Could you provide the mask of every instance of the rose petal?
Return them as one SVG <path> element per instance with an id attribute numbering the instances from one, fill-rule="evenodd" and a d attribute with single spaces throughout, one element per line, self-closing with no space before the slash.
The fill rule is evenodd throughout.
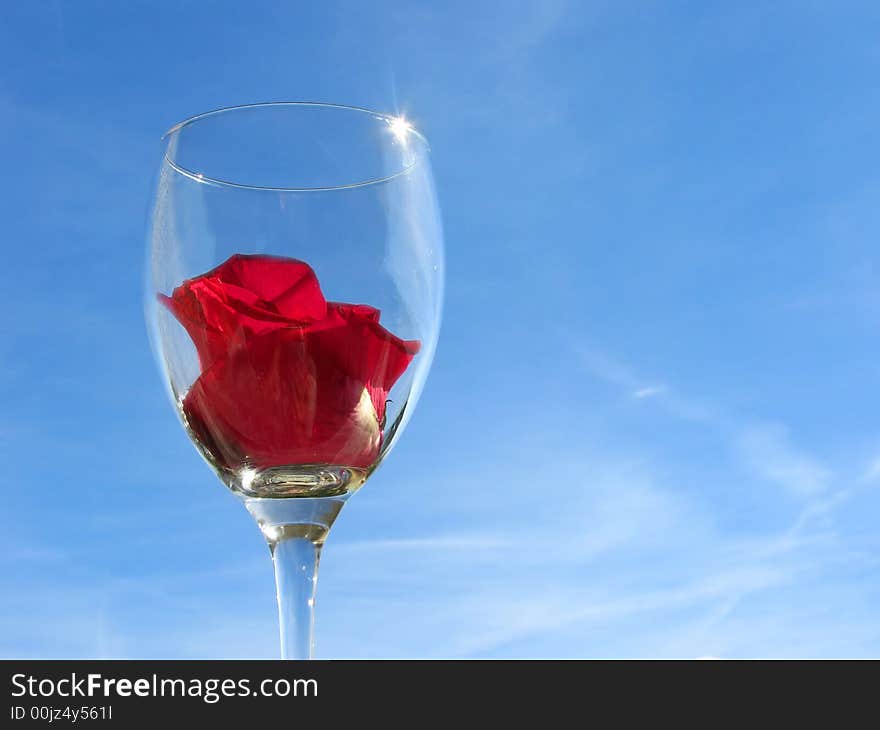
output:
<path id="1" fill-rule="evenodd" d="M 323 319 L 326 314 L 326 303 L 312 269 L 304 262 L 273 257 L 237 255 L 205 275 L 186 281 L 174 290 L 171 298 L 159 294 L 161 300 L 174 314 L 187 331 L 196 347 L 203 370 L 219 359 L 230 355 L 233 347 L 243 346 L 250 337 L 281 328 L 300 327 Z"/>
<path id="2" fill-rule="evenodd" d="M 378 323 L 380 320 L 380 310 L 368 305 L 360 304 L 352 304 L 337 302 L 328 302 L 328 311 L 331 315 L 337 313 L 346 319 L 356 319 Z"/>
<path id="3" fill-rule="evenodd" d="M 231 358 L 218 362 L 198 378 L 184 398 L 183 408 L 188 424 L 203 444 L 219 462 L 232 469 L 245 463 L 261 468 L 291 464 L 332 464 L 367 468 L 376 460 L 381 442 L 379 422 L 363 383 L 326 361 L 301 337 L 287 330 L 278 330 L 251 339 L 247 347 L 237 350 Z"/>
<path id="4" fill-rule="evenodd" d="M 235 285 L 250 293 L 263 302 L 274 305 L 273 310 L 284 317 L 300 321 L 312 321 L 322 318 L 326 310 L 326 305 L 316 277 L 310 266 L 300 260 L 258 254 L 252 255 L 237 254 L 204 276 L 222 283 Z"/>
<path id="5" fill-rule="evenodd" d="M 420 347 L 419 341 L 405 341 L 395 336 L 379 324 L 379 311 L 369 306 L 330 302 L 328 306 L 328 321 L 337 326 L 310 327 L 305 334 L 311 348 L 320 354 L 321 361 L 334 362 L 338 368 L 362 382 L 369 393 L 380 422 L 384 421 L 387 394 L 406 369 Z"/>

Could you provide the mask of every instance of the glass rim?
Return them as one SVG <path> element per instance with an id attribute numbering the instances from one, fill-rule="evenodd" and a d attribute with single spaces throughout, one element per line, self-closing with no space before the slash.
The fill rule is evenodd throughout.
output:
<path id="1" fill-rule="evenodd" d="M 210 117 L 232 112 L 271 107 L 286 107 L 319 108 L 362 113 L 383 121 L 390 126 L 403 124 L 406 134 L 411 134 L 420 140 L 426 150 L 430 151 L 430 146 L 425 136 L 411 125 L 403 116 L 396 116 L 362 107 L 329 102 L 309 101 L 271 101 L 244 104 L 217 108 L 191 116 L 173 125 L 161 136 L 160 141 L 168 139 L 186 127 Z M 392 174 L 355 182 L 329 186 L 263 186 L 236 182 L 204 175 L 193 171 L 179 164 L 170 157 L 167 146 L 163 153 L 163 160 L 175 171 L 197 182 L 214 186 L 248 190 L 283 192 L 323 192 L 359 188 L 386 183 L 407 173 L 418 165 L 418 159 Z"/>

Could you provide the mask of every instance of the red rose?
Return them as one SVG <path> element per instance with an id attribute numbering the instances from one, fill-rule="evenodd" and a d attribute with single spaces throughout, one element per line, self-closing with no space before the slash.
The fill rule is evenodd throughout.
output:
<path id="1" fill-rule="evenodd" d="M 183 399 L 183 411 L 189 426 L 202 444 L 221 465 L 233 469 L 246 465 L 261 468 L 286 465 L 323 464 L 366 468 L 375 463 L 381 446 L 387 394 L 419 349 L 419 342 L 401 340 L 379 324 L 380 311 L 372 307 L 325 301 L 312 268 L 298 260 L 259 255 L 235 255 L 213 270 L 179 285 L 169 297 L 159 296 L 188 332 L 198 352 L 202 372 Z"/>

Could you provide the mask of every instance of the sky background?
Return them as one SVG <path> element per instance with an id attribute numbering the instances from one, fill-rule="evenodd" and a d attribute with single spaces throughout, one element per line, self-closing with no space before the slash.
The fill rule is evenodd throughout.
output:
<path id="1" fill-rule="evenodd" d="M 727 657 L 880 656 L 880 256 L 878 250 L 880 187 L 880 9 L 874 2 L 256 2 L 37 2 L 0 5 L 0 213 L 4 222 L 0 354 L 0 486 L 0 655 L 10 657 L 274 657 L 279 653 L 269 553 L 250 517 L 201 460 L 176 421 L 150 353 L 141 309 L 145 229 L 161 134 L 176 121 L 212 108 L 266 100 L 328 100 L 405 114 L 430 139 L 447 243 L 446 307 L 438 353 L 420 404 L 393 454 L 337 521 L 322 558 L 317 634 L 318 657 Z"/>

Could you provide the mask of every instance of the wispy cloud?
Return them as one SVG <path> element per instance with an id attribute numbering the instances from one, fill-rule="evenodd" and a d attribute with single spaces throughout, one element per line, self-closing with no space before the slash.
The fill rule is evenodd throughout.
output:
<path id="1" fill-rule="evenodd" d="M 748 635 L 743 628 L 732 637 L 729 627 L 752 615 L 762 622 L 762 602 L 811 590 L 814 601 L 834 602 L 840 598 L 822 590 L 823 576 L 836 567 L 843 550 L 831 534 L 769 534 L 762 538 L 741 539 L 716 530 L 713 518 L 668 487 L 636 479 L 585 488 L 582 497 L 566 502 L 562 520 L 552 521 L 550 504 L 530 515 L 539 532 L 521 530 L 490 550 L 444 550 L 439 540 L 435 550 L 388 552 L 380 562 L 329 548 L 334 580 L 326 585 L 322 605 L 324 626 L 335 626 L 320 638 L 330 656 L 340 647 L 357 646 L 358 656 L 503 656 L 528 654 L 533 643 L 550 648 L 546 655 L 574 656 L 631 655 L 637 656 L 772 655 L 774 650 L 790 655 L 817 654 L 806 636 L 798 649 L 795 624 L 782 629 L 775 625 Z M 395 629 L 353 639 L 352 615 L 367 621 L 380 616 Z M 359 583 L 383 587 L 381 601 L 358 590 Z M 496 516 L 515 529 L 516 506 Z M 432 639 L 445 636 L 441 647 Z"/>
<path id="2" fill-rule="evenodd" d="M 637 375 L 633 370 L 592 345 L 582 342 L 572 344 L 587 369 L 596 376 L 620 387 L 637 400 L 649 400 L 675 419 L 699 423 L 710 427 L 726 445 L 728 451 L 737 457 L 745 468 L 759 478 L 782 487 L 793 494 L 803 497 L 814 496 L 829 488 L 834 476 L 832 470 L 823 464 L 820 459 L 795 445 L 788 427 L 781 423 L 738 419 L 724 412 L 719 408 L 678 392 L 668 385 L 656 385 Z"/>
<path id="3" fill-rule="evenodd" d="M 654 397 L 662 394 L 666 392 L 666 386 L 661 385 L 657 386 L 648 386 L 636 389 L 632 394 L 633 399 L 641 400 Z"/>
<path id="4" fill-rule="evenodd" d="M 329 544 L 328 559 L 336 572 L 324 587 L 323 620 L 337 627 L 345 615 L 383 616 L 400 630 L 360 639 L 358 656 L 527 656 L 532 645 L 542 645 L 549 656 L 631 655 L 635 656 L 772 655 L 771 645 L 786 655 L 816 654 L 806 639 L 798 650 L 793 627 L 776 635 L 740 630 L 732 637 L 728 627 L 750 615 L 761 621 L 760 605 L 770 598 L 817 590 L 823 575 L 836 569 L 848 549 L 819 518 L 835 506 L 832 493 L 813 495 L 785 528 L 741 536 L 721 528 L 710 506 L 663 481 L 648 465 L 632 459 L 614 460 L 606 454 L 588 454 L 556 464 L 560 474 L 579 475 L 564 494 L 535 499 L 534 484 L 524 474 L 496 473 L 508 499 L 496 503 L 484 524 L 489 540 L 479 539 L 479 532 L 448 533 L 417 540 L 364 540 L 351 547 Z M 352 646 L 352 636 L 331 634 L 320 639 L 331 656 L 337 647 Z M 358 585 L 384 586 L 382 602 L 365 598 Z M 443 502 L 430 502 L 424 509 L 442 513 Z M 441 648 L 426 638 L 438 636 L 447 637 Z M 425 483 L 427 494 L 444 492 Z M 481 486 L 465 482 L 465 493 Z M 382 560 L 372 560 L 371 550 L 381 553 Z M 838 596 L 823 596 L 822 601 L 838 601 Z M 487 529 L 490 522 L 503 528 Z M 449 475 L 437 475 L 442 484 Z M 661 628 L 668 620 L 670 632 Z"/>
<path id="5" fill-rule="evenodd" d="M 494 47 L 499 54 L 506 58 L 517 56 L 544 42 L 557 31 L 570 15 L 567 0 L 545 0 L 538 3 L 529 3 L 521 7 L 510 7 L 509 19 L 504 23 L 504 12 L 501 18 L 493 17 L 493 23 L 501 22 L 504 26 L 502 32 L 498 33 L 497 43 Z"/>
<path id="6" fill-rule="evenodd" d="M 781 486 L 797 496 L 812 497 L 828 489 L 832 476 L 832 471 L 820 463 L 818 459 L 794 446 L 786 428 L 776 424 L 757 424 L 743 427 L 737 437 L 737 448 L 745 463 L 758 477 Z"/>
<path id="7" fill-rule="evenodd" d="M 336 549 L 346 553 L 367 553 L 400 550 L 432 552 L 442 550 L 466 551 L 471 550 L 493 550 L 509 548 L 512 543 L 510 538 L 498 535 L 464 533 L 460 534 L 449 534 L 415 538 L 402 538 L 376 539 L 349 541 L 336 546 Z"/>
<path id="8" fill-rule="evenodd" d="M 862 482 L 877 482 L 880 478 L 880 456 L 871 461 L 867 468 L 864 471 L 862 478 Z"/>

